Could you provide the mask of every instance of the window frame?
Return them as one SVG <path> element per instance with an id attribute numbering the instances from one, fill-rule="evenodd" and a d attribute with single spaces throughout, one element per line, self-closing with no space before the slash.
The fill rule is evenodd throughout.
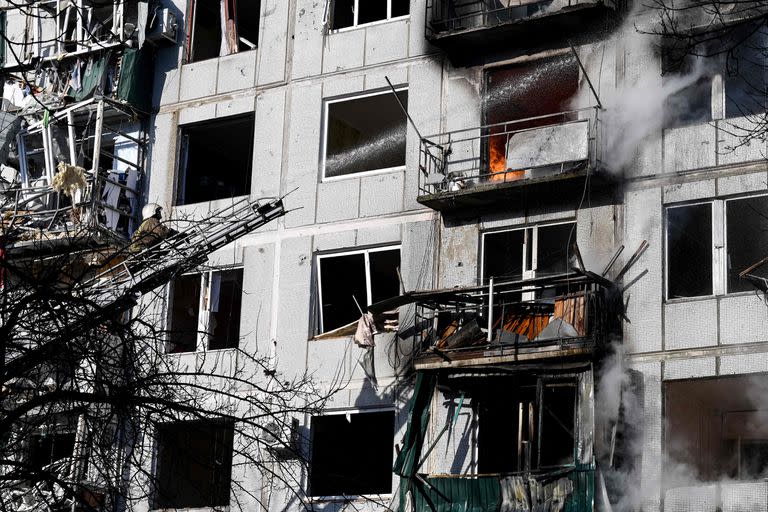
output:
<path id="1" fill-rule="evenodd" d="M 326 170 L 328 135 L 329 113 L 330 104 L 339 103 L 376 96 L 382 96 L 393 92 L 389 89 L 384 90 L 368 91 L 340 97 L 324 98 L 323 101 L 321 142 L 320 175 L 320 182 L 329 182 L 387 173 L 406 170 L 407 164 L 407 129 L 408 119 L 404 119 L 406 126 L 406 148 L 405 153 L 406 161 L 403 165 L 365 171 L 337 176 L 326 176 Z M 395 92 L 409 91 L 409 87 L 407 84 L 394 87 Z"/>
<path id="2" fill-rule="evenodd" d="M 722 296 L 733 296 L 755 293 L 751 290 L 728 292 L 728 252 L 727 229 L 728 225 L 727 212 L 727 202 L 763 197 L 768 198 L 768 193 L 756 193 L 745 195 L 696 200 L 688 202 L 664 205 L 663 219 L 664 227 L 663 239 L 664 247 L 664 302 L 671 303 L 709 299 Z M 712 245 L 711 249 L 712 259 L 712 294 L 686 297 L 669 297 L 669 252 L 670 248 L 669 237 L 669 218 L 668 213 L 669 209 L 694 206 L 703 204 L 710 204 L 712 209 L 711 213 L 712 217 Z"/>
<path id="3" fill-rule="evenodd" d="M 569 219 L 521 226 L 486 230 L 481 233 L 480 264 L 480 274 L 479 276 L 481 284 L 485 279 L 485 261 L 486 235 L 490 235 L 516 231 L 524 231 L 524 242 L 522 248 L 523 253 L 522 260 L 523 265 L 522 272 L 522 279 L 525 280 L 536 278 L 536 271 L 538 264 L 538 246 L 539 228 L 544 228 L 558 225 L 573 224 L 573 228 L 577 228 L 577 223 L 576 219 Z M 531 265 L 528 265 L 527 256 L 529 251 L 526 250 L 527 229 L 532 229 L 531 251 Z M 575 241 L 576 232 L 574 232 L 574 239 Z"/>
<path id="4" fill-rule="evenodd" d="M 358 23 L 359 9 L 359 3 L 361 0 L 353 0 L 353 24 L 347 27 L 335 28 L 329 28 L 328 33 L 333 34 L 354 30 L 363 27 L 367 27 L 400 20 L 406 19 L 410 17 L 410 5 L 408 14 L 392 17 L 392 0 L 386 0 L 387 4 L 387 18 L 360 24 Z M 334 10 L 336 0 L 328 0 L 329 16 L 331 27 L 333 24 L 333 8 Z"/>
<path id="5" fill-rule="evenodd" d="M 312 466 L 315 439 L 314 438 L 315 433 L 311 428 L 312 419 L 316 417 L 337 416 L 344 415 L 393 412 L 393 428 L 392 451 L 392 457 L 391 466 L 395 461 L 395 443 L 398 435 L 397 424 L 397 411 L 394 405 L 387 406 L 365 407 L 354 407 L 342 409 L 326 410 L 316 415 L 309 415 L 310 427 L 309 462 L 307 476 L 307 503 L 348 500 L 350 496 L 344 495 L 311 495 L 309 472 Z M 394 496 L 395 488 L 394 481 L 391 485 L 389 493 L 377 494 L 367 494 L 357 495 L 358 497 L 366 499 L 387 498 Z"/>
<path id="6" fill-rule="evenodd" d="M 325 334 L 322 306 L 323 302 L 322 293 L 322 279 L 321 260 L 328 258 L 346 256 L 358 254 L 364 254 L 366 285 L 366 298 L 367 304 L 371 304 L 372 298 L 371 278 L 370 269 L 370 253 L 387 251 L 397 249 L 400 256 L 402 266 L 402 243 L 358 249 L 340 252 L 318 253 L 315 257 L 316 271 L 317 279 L 316 284 L 317 288 L 318 312 L 317 327 L 315 335 Z M 361 303 L 360 308 L 366 308 Z M 399 286 L 402 293 L 402 286 Z"/>
<path id="7" fill-rule="evenodd" d="M 200 294 L 198 306 L 197 331 L 194 351 L 174 352 L 169 351 L 171 343 L 170 337 L 171 333 L 169 329 L 172 323 L 172 316 L 173 280 L 166 285 L 166 309 L 165 316 L 166 328 L 165 337 L 166 355 L 195 354 L 205 352 L 215 352 L 239 349 L 240 334 L 238 331 L 238 346 L 213 349 L 209 348 L 213 333 L 209 330 L 213 313 L 210 309 L 210 298 L 212 278 L 213 273 L 221 272 L 243 270 L 243 281 L 245 275 L 243 264 L 218 267 L 199 272 L 187 272 L 181 276 L 200 275 Z M 239 314 L 242 318 L 242 300 L 243 290 L 241 290 L 241 305 Z M 242 321 L 239 329 L 242 331 Z"/>
<path id="8" fill-rule="evenodd" d="M 215 59 L 228 57 L 239 54 L 258 50 L 260 46 L 259 41 L 252 42 L 256 46 L 246 50 L 210 57 L 205 59 L 193 60 L 194 50 L 194 34 L 195 22 L 197 18 L 197 14 L 198 0 L 187 0 L 186 16 L 187 22 L 185 28 L 186 31 L 184 43 L 184 48 L 182 58 L 182 65 L 192 64 L 209 61 Z M 259 5 L 259 38 L 261 38 L 261 32 L 262 14 L 261 10 L 263 6 Z M 234 15 L 237 16 L 237 11 Z"/>

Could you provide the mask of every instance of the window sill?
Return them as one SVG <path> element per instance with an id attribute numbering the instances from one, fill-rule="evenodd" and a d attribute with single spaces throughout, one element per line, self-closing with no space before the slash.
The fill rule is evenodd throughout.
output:
<path id="1" fill-rule="evenodd" d="M 337 34 L 353 31 L 359 29 L 375 26 L 398 21 L 407 20 L 410 18 L 410 14 L 401 16 L 395 17 L 352 26 L 329 30 L 327 35 L 331 36 Z"/>
<path id="2" fill-rule="evenodd" d="M 339 176 L 329 177 L 323 176 L 320 183 L 340 181 L 349 179 L 380 175 L 406 171 L 406 166 L 402 164 L 402 166 L 366 171 Z"/>
<path id="3" fill-rule="evenodd" d="M 228 58 L 235 57 L 239 55 L 257 51 L 259 47 L 251 49 L 241 51 L 234 53 L 228 54 L 228 55 L 212 57 L 205 59 L 193 61 L 186 61 L 182 63 L 182 67 L 192 66 L 192 65 L 204 63 L 209 63 L 217 59 L 223 59 Z"/>
<path id="4" fill-rule="evenodd" d="M 239 346 L 238 348 L 228 348 L 214 349 L 200 350 L 181 352 L 167 352 L 163 355 L 172 357 L 175 356 L 177 357 L 191 355 L 204 355 L 210 353 L 215 353 L 217 354 L 229 352 L 234 352 L 239 350 Z"/>
<path id="5" fill-rule="evenodd" d="M 305 503 L 311 504 L 314 503 L 342 502 L 351 503 L 364 503 L 373 501 L 374 502 L 380 501 L 382 502 L 391 500 L 396 496 L 392 493 L 385 494 L 372 494 L 354 495 L 346 496 L 342 495 L 338 496 L 324 496 L 310 497 L 306 498 Z"/>
<path id="6" fill-rule="evenodd" d="M 751 296 L 756 294 L 757 290 L 754 291 L 746 291 L 727 293 L 715 295 L 716 294 L 711 295 L 691 297 L 682 297 L 669 299 L 665 299 L 664 304 L 676 304 L 717 299 L 722 299 L 746 296 Z"/>

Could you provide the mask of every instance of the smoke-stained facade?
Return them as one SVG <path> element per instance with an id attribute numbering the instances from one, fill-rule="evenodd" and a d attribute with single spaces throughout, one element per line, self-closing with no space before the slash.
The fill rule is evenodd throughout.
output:
<path id="1" fill-rule="evenodd" d="M 762 104 L 744 81 L 760 89 L 765 70 L 747 50 L 711 60 L 682 56 L 651 33 L 655 12 L 608 1 L 303 0 L 246 2 L 162 0 L 162 16 L 176 20 L 178 34 L 155 42 L 146 171 L 139 202 L 160 204 L 175 217 L 201 218 L 243 196 L 285 196 L 287 215 L 213 254 L 214 270 L 178 279 L 168 287 L 167 321 L 172 330 L 206 331 L 207 335 L 169 338 L 168 356 L 192 365 L 204 353 L 238 348 L 270 356 L 282 372 L 299 375 L 308 370 L 327 389 L 341 387 L 321 416 L 295 418 L 290 436 L 308 460 L 305 468 L 296 463 L 298 497 L 248 466 L 231 450 L 239 441 L 227 424 L 206 426 L 207 437 L 191 436 L 205 463 L 179 464 L 176 425 L 156 434 L 154 473 L 171 492 L 142 504 L 143 509 L 268 505 L 270 510 L 457 510 L 633 511 L 760 510 L 767 508 L 768 434 L 765 427 L 768 350 L 765 300 L 741 272 L 768 255 L 768 175 L 765 140 L 743 138 L 760 122 L 737 106 Z M 6 35 L 18 42 L 30 22 L 7 5 Z M 227 481 L 235 477 L 250 484 L 251 494 L 227 495 Z M 205 479 L 214 501 L 189 493 L 196 479 Z M 5 52 L 6 77 L 12 77 L 13 59 Z"/>

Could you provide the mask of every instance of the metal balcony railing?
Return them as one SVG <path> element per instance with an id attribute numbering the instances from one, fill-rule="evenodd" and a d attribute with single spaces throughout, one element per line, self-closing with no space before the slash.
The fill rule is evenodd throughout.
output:
<path id="1" fill-rule="evenodd" d="M 580 109 L 447 132 L 423 138 L 420 143 L 418 197 L 438 194 L 459 192 L 482 186 L 490 186 L 547 177 L 585 168 L 594 169 L 598 167 L 601 159 L 599 128 L 599 107 L 589 107 Z"/>
<path id="2" fill-rule="evenodd" d="M 470 352 L 496 350 L 500 353 L 553 346 L 560 348 L 569 344 L 581 343 L 594 347 L 607 341 L 611 332 L 615 330 L 620 306 L 609 300 L 607 291 L 611 286 L 610 282 L 593 274 L 573 273 L 521 281 L 490 279 L 486 285 L 440 291 L 432 294 L 424 293 L 416 303 L 416 319 L 415 346 L 419 355 L 436 355 L 449 360 Z"/>
<path id="3" fill-rule="evenodd" d="M 530 18 L 548 14 L 577 5 L 600 3 L 596 0 L 427 0 L 425 36 L 429 39 L 433 39 L 442 35 L 474 28 L 488 28 L 499 25 L 521 21 Z"/>

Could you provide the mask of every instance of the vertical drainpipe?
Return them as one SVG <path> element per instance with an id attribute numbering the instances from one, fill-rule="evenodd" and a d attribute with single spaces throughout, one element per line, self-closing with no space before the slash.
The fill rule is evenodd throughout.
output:
<path id="1" fill-rule="evenodd" d="M 493 301 L 494 283 L 494 279 L 495 278 L 491 277 L 489 283 L 488 313 L 487 342 L 491 343 L 493 336 L 492 328 L 493 326 Z"/>

